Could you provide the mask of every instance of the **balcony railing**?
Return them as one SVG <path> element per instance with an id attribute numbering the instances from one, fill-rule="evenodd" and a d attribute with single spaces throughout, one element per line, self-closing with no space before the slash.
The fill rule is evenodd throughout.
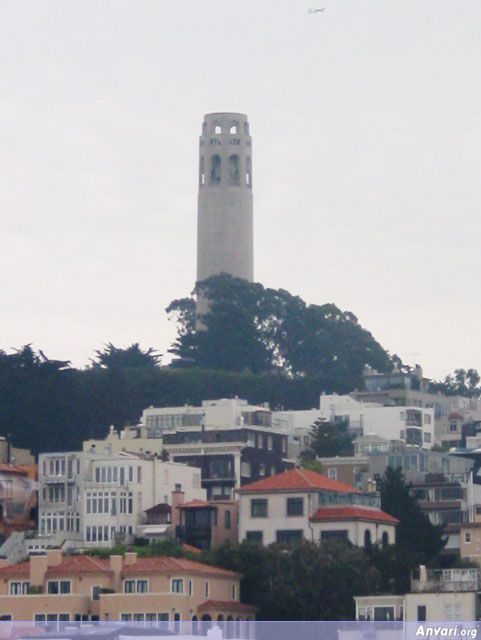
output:
<path id="1" fill-rule="evenodd" d="M 445 570 L 428 570 L 424 572 L 413 572 L 411 580 L 411 591 L 416 593 L 427 592 L 472 592 L 477 591 L 481 588 L 480 571 L 477 569 L 447 569 Z"/>

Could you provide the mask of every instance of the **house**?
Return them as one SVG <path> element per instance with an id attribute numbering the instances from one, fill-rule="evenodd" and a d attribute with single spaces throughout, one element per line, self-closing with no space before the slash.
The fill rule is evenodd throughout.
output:
<path id="1" fill-rule="evenodd" d="M 251 484 L 245 485 L 238 490 L 239 498 L 239 541 L 246 539 L 266 545 L 273 543 L 288 543 L 303 539 L 321 542 L 332 538 L 347 540 L 356 546 L 367 546 L 371 544 L 389 545 L 395 543 L 395 530 L 399 520 L 380 510 L 380 497 L 376 492 L 364 493 L 355 487 L 334 480 L 311 470 L 296 468 Z"/>
<path id="2" fill-rule="evenodd" d="M 39 529 L 37 538 L 28 541 L 26 551 L 34 551 L 49 547 L 65 544 L 72 548 L 99 546 L 109 547 L 116 542 L 131 542 L 135 536 L 143 536 L 148 517 L 145 511 L 159 504 L 169 505 L 173 490 L 183 490 L 189 499 L 204 499 L 206 494 L 201 487 L 200 470 L 186 465 L 163 461 L 159 458 L 138 453 L 120 452 L 114 455 L 108 450 L 101 453 L 93 448 L 89 451 L 40 454 L 39 459 Z"/>
<path id="3" fill-rule="evenodd" d="M 422 566 L 411 576 L 411 593 L 403 595 L 395 595 L 357 596 L 354 598 L 356 605 L 356 620 L 376 620 L 380 621 L 393 620 L 418 621 L 475 621 L 480 619 L 481 609 L 481 581 L 480 570 L 464 568 L 455 569 L 430 570 Z"/>
<path id="4" fill-rule="evenodd" d="M 0 567 L 0 616 L 3 620 L 48 622 L 67 621 L 99 621 L 150 622 L 157 621 L 238 620 L 254 619 L 255 607 L 240 602 L 240 574 L 182 558 L 159 557 L 139 558 L 135 552 L 128 552 L 124 556 L 112 555 L 108 560 L 84 555 L 63 555 L 59 549 L 53 549 L 39 554 L 32 554 L 27 562 Z"/>
<path id="5" fill-rule="evenodd" d="M 200 549 L 211 549 L 226 543 L 235 544 L 238 540 L 238 502 L 231 500 L 221 501 L 217 500 L 213 501 L 194 500 L 189 502 L 185 502 L 183 492 L 177 492 L 172 497 L 174 515 L 173 520 L 175 527 L 175 538 L 179 544 L 185 544 Z"/>

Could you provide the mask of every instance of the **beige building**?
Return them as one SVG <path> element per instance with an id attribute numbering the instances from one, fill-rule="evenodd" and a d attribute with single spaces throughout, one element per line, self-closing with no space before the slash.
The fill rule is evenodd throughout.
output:
<path id="1" fill-rule="evenodd" d="M 399 520 L 380 510 L 380 500 L 378 492 L 362 493 L 359 489 L 342 483 L 310 470 L 297 468 L 242 487 L 238 490 L 239 496 L 239 537 L 241 541 L 245 539 L 263 544 L 294 542 L 303 539 L 321 542 L 334 538 L 347 540 L 357 546 L 368 546 L 372 544 L 380 544 L 384 546 L 395 542 L 395 530 Z"/>
<path id="2" fill-rule="evenodd" d="M 194 621 L 221 620 L 242 621 L 254 618 L 255 607 L 240 603 L 240 574 L 182 558 L 159 557 L 139 559 L 134 552 L 103 559 L 81 555 L 62 556 L 61 550 L 55 549 L 39 555 L 31 555 L 28 562 L 0 567 L 0 620 L 45 622 L 94 620 L 107 621 Z"/>

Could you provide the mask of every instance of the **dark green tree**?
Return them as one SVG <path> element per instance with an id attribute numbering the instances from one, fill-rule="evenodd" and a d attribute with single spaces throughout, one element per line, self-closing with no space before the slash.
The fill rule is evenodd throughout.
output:
<path id="1" fill-rule="evenodd" d="M 392 581 L 397 592 L 409 590 L 410 576 L 410 571 L 421 564 L 427 565 L 439 562 L 439 555 L 446 543 L 446 537 L 441 526 L 433 525 L 427 515 L 423 513 L 416 498 L 410 491 L 410 485 L 406 483 L 400 468 L 388 467 L 383 475 L 378 481 L 378 489 L 381 494 L 381 509 L 400 520 L 396 533 L 396 545 L 390 549 L 378 552 L 378 560 L 377 565 L 384 577 Z"/>
<path id="2" fill-rule="evenodd" d="M 388 355 L 369 333 L 360 326 L 352 313 L 340 311 L 334 304 L 308 305 L 300 298 L 286 291 L 264 288 L 260 283 L 252 283 L 223 274 L 196 284 L 194 292 L 209 300 L 209 310 L 201 319 L 203 330 L 195 331 L 195 304 L 193 298 L 174 301 L 167 309 L 178 322 L 178 336 L 171 348 L 172 353 L 201 368 L 264 373 L 279 371 L 293 378 L 313 378 L 324 389 L 345 392 L 361 386 L 363 368 L 368 365 L 380 371 L 391 371 L 392 364 Z"/>
<path id="3" fill-rule="evenodd" d="M 354 451 L 352 441 L 354 436 L 348 432 L 348 427 L 346 422 L 333 422 L 320 418 L 313 423 L 310 432 L 310 448 L 315 455 L 319 457 L 349 456 L 353 455 Z"/>
<path id="4" fill-rule="evenodd" d="M 112 343 L 108 343 L 103 350 L 95 350 L 96 358 L 91 361 L 92 366 L 113 370 L 125 368 L 155 367 L 159 364 L 161 356 L 152 348 L 148 348 L 145 352 L 141 349 L 138 343 L 134 343 L 125 349 L 115 347 Z"/>
<path id="5" fill-rule="evenodd" d="M 347 544 L 332 542 L 321 545 L 311 542 L 303 541 L 295 545 L 289 546 L 272 545 L 267 548 L 246 541 L 235 547 L 222 546 L 205 556 L 211 563 L 240 572 L 244 576 L 241 589 L 241 597 L 244 602 L 255 604 L 259 607 L 257 620 L 354 620 L 354 595 L 377 593 L 380 583 L 379 572 L 370 565 L 369 557 L 362 550 Z"/>

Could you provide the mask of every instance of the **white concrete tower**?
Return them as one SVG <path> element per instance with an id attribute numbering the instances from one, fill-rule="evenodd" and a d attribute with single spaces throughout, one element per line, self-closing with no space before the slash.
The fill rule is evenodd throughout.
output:
<path id="1" fill-rule="evenodd" d="M 253 207 L 252 184 L 252 146 L 247 115 L 238 113 L 213 113 L 205 115 L 200 138 L 197 247 L 197 281 L 201 281 L 223 272 L 248 281 L 253 281 Z M 198 312 L 203 311 L 200 299 L 198 305 Z"/>

